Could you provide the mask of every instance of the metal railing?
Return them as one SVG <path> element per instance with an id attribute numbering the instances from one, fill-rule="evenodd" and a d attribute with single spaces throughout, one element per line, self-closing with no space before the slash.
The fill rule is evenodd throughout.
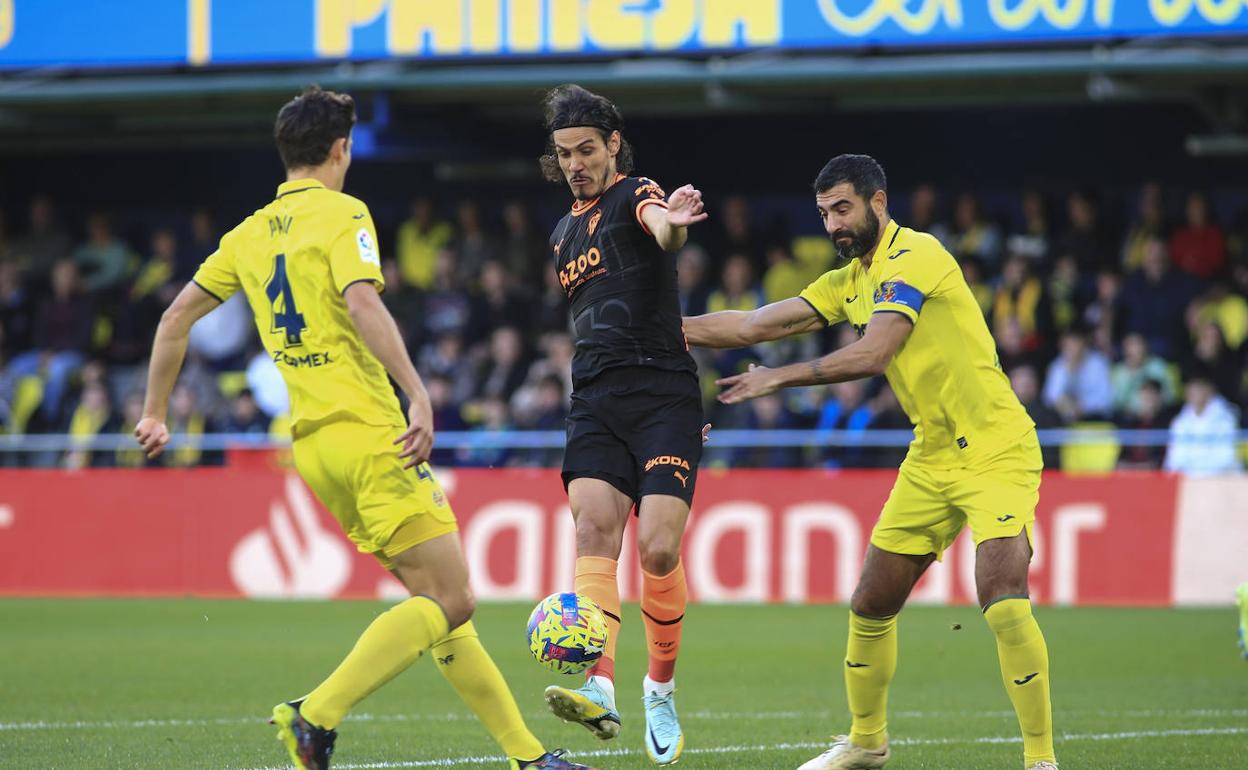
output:
<path id="1" fill-rule="evenodd" d="M 712 429 L 709 448 L 860 447 L 904 447 L 914 439 L 913 432 L 906 430 L 850 431 L 844 430 L 766 430 Z M 436 434 L 436 448 L 444 450 L 532 449 L 560 449 L 565 445 L 566 435 L 563 431 L 506 431 L 441 431 Z M 131 434 L 100 434 L 89 437 L 78 437 L 65 434 L 0 434 L 0 454 L 70 451 L 112 451 L 138 448 Z M 1173 434 L 1169 430 L 1079 429 L 1040 429 L 1038 436 L 1042 446 L 1117 444 L 1121 446 L 1150 447 L 1167 446 L 1172 440 L 1191 441 L 1193 437 Z M 288 447 L 291 441 L 260 434 L 215 433 L 195 435 L 173 434 L 169 449 L 190 448 L 211 451 L 233 449 L 267 449 Z M 1211 438 L 1248 443 L 1248 429 Z"/>

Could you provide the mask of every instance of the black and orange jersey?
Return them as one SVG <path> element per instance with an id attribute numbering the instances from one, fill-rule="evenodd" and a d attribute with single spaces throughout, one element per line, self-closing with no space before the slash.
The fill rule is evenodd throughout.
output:
<path id="1" fill-rule="evenodd" d="M 589 201 L 578 201 L 554 229 L 550 241 L 556 273 L 569 299 L 576 343 L 572 367 L 574 387 L 586 383 L 610 368 L 640 366 L 672 371 L 686 371 L 696 376 L 696 367 L 685 342 L 678 299 L 675 259 L 658 245 L 642 220 L 642 210 L 651 205 L 666 207 L 666 195 L 655 181 L 620 174 L 599 197 Z"/>

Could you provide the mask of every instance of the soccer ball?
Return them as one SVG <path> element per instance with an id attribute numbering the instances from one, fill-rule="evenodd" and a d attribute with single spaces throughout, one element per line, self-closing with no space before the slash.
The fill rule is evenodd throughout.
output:
<path id="1" fill-rule="evenodd" d="M 551 671 L 568 675 L 580 673 L 591 667 L 604 653 L 608 632 L 606 619 L 599 607 L 587 597 L 570 592 L 553 594 L 542 600 L 532 612 L 527 627 L 529 649 L 539 663 Z"/>

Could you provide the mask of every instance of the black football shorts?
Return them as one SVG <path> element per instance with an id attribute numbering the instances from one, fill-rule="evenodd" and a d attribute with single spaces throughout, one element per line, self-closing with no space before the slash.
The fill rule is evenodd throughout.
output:
<path id="1" fill-rule="evenodd" d="M 567 437 L 562 473 L 565 489 L 574 478 L 595 478 L 608 482 L 638 503 L 642 497 L 653 494 L 670 495 L 691 503 L 702 449 L 703 412 L 698 381 L 692 374 L 644 367 L 621 367 L 608 370 L 573 392 L 567 426 Z"/>

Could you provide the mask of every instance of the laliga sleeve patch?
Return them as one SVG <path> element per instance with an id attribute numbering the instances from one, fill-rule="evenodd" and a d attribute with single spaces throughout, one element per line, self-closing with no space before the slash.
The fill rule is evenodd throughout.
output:
<path id="1" fill-rule="evenodd" d="M 899 280 L 882 282 L 877 289 L 873 298 L 876 305 L 899 305 L 911 309 L 914 313 L 918 313 L 924 300 L 923 294 L 917 289 Z"/>
<path id="2" fill-rule="evenodd" d="M 356 241 L 360 256 L 363 262 L 379 266 L 380 263 L 379 256 L 376 246 L 371 234 L 367 228 L 362 228 L 357 232 Z"/>

